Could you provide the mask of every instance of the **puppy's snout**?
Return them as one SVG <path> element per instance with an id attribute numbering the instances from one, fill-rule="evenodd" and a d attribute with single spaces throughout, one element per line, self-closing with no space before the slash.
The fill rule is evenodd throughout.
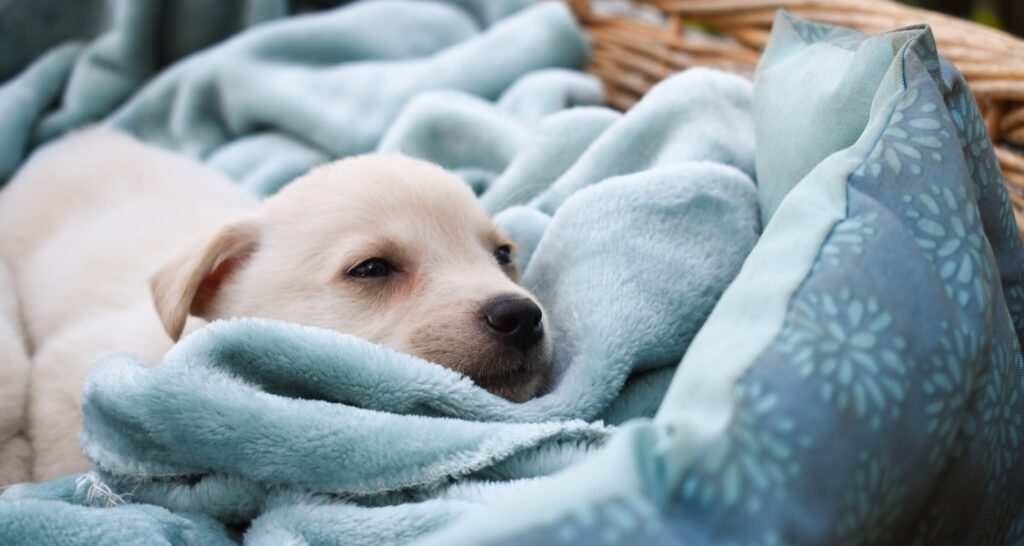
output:
<path id="1" fill-rule="evenodd" d="M 514 297 L 504 297 L 489 301 L 483 308 L 485 319 L 491 331 L 495 333 L 503 343 L 516 347 L 525 352 L 543 337 L 542 310 L 534 301 L 528 298 Z"/>

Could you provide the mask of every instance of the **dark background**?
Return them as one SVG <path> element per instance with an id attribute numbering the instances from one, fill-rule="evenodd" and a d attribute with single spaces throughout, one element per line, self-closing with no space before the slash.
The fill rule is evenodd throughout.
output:
<path id="1" fill-rule="evenodd" d="M 978 22 L 1008 31 L 1024 38 L 1024 0 L 901 0 L 905 3 L 970 19 Z"/>

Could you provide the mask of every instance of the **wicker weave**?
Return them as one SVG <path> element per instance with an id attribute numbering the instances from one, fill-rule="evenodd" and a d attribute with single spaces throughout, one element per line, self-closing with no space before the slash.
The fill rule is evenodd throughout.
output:
<path id="1" fill-rule="evenodd" d="M 883 0 L 635 0 L 638 8 L 625 15 L 602 15 L 588 0 L 570 0 L 571 5 L 593 41 L 593 56 L 589 70 L 605 82 L 610 106 L 625 110 L 638 100 L 652 85 L 673 73 L 692 66 L 712 66 L 751 77 L 761 50 L 767 41 L 776 10 L 781 7 L 804 19 L 847 26 L 871 34 L 909 25 L 927 23 L 932 27 L 941 54 L 954 63 L 967 79 L 982 111 L 1005 177 L 1019 226 L 1024 226 L 1021 210 L 1024 206 L 1024 41 L 999 31 L 956 18 Z M 708 39 L 701 34 L 685 30 L 694 24 L 726 34 L 732 39 Z"/>

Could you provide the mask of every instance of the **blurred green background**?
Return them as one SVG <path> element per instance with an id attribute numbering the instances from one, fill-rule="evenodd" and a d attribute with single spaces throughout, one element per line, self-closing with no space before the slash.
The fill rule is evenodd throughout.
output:
<path id="1" fill-rule="evenodd" d="M 980 23 L 1005 30 L 1020 36 L 1024 36 L 1024 0 L 900 0 L 904 3 L 971 19 Z"/>

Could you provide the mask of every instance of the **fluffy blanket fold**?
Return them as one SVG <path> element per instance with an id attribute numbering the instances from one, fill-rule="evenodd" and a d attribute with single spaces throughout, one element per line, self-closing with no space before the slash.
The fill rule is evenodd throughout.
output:
<path id="1" fill-rule="evenodd" d="M 753 85 L 737 77 L 698 68 L 671 76 L 625 114 L 601 108 L 601 85 L 585 73 L 586 40 L 564 5 L 523 0 L 377 1 L 288 18 L 273 0 L 225 1 L 226 17 L 189 29 L 174 23 L 155 36 L 159 8 L 124 0 L 108 32 L 86 45 L 65 44 L 0 59 L 0 115 L 12 121 L 0 129 L 0 178 L 10 174 L 34 146 L 85 123 L 105 121 L 218 169 L 259 194 L 272 193 L 294 175 L 332 157 L 375 150 L 422 156 L 460 174 L 519 246 L 523 282 L 546 306 L 557 353 L 551 392 L 520 405 L 495 397 L 452 371 L 347 335 L 258 319 L 220 321 L 184 339 L 153 369 L 128 354 L 98 362 L 86 385 L 82 442 L 95 471 L 42 484 L 16 484 L 0 495 L 0 543 L 7 544 L 682 544 L 1018 544 L 1024 542 L 1024 354 L 1024 249 L 981 115 L 959 73 L 939 57 L 928 28 L 910 27 L 875 37 L 779 15 Z M 0 405 L 0 477 L 18 472 L 20 411 Z M 0 339 L 5 374 L 27 367 L 11 305 L 3 306 Z M 210 7 L 187 2 L 171 11 L 180 22 Z M 77 35 L 92 37 L 94 19 L 84 18 Z M 16 77 L 11 66 L 36 56 Z"/>
<path id="2" fill-rule="evenodd" d="M 593 78 L 571 70 L 586 60 L 582 36 L 562 5 L 529 7 L 481 32 L 466 12 L 439 4 L 407 4 L 388 0 L 260 26 L 171 66 L 110 114 L 107 121 L 142 138 L 202 159 L 257 191 L 272 192 L 292 174 L 327 158 L 376 149 L 423 156 L 457 172 L 476 188 L 503 227 L 520 243 L 524 282 L 546 305 L 554 329 L 557 371 L 550 394 L 519 405 L 497 398 L 453 371 L 343 334 L 253 318 L 216 323 L 184 339 L 153 369 L 129 354 L 100 361 L 89 376 L 84 397 L 83 449 L 96 466 L 93 473 L 44 484 L 11 487 L 0 504 L 2 541 L 37 540 L 71 544 L 86 540 L 218 543 L 243 539 L 233 529 L 245 529 L 245 543 L 376 544 L 407 541 L 588 456 L 625 420 L 653 414 L 685 349 L 755 243 L 760 227 L 752 174 L 753 148 L 749 84 L 734 76 L 695 70 L 668 80 L 626 116 L 601 108 L 565 108 L 600 102 L 601 88 Z M 366 22 L 388 12 L 400 14 L 375 27 Z M 415 22 L 427 30 L 406 35 Z"/>

